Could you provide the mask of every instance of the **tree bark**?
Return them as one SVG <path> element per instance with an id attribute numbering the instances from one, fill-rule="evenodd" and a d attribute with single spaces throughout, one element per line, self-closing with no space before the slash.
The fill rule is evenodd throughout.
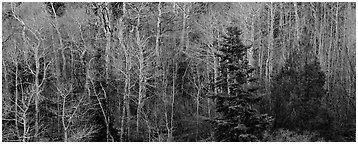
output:
<path id="1" fill-rule="evenodd" d="M 110 12 L 108 7 L 109 7 L 108 3 L 106 1 L 101 8 L 100 7 L 102 17 L 100 16 L 102 20 L 102 27 L 105 34 L 106 45 L 105 48 L 105 61 L 106 61 L 105 65 L 106 71 L 105 77 L 108 81 L 109 77 L 109 72 L 111 64 L 110 63 L 110 58 L 111 36 L 111 22 L 110 18 L 111 18 Z"/>
<path id="2" fill-rule="evenodd" d="M 180 51 L 184 51 L 185 44 L 186 28 L 186 22 L 187 16 L 186 11 L 187 7 L 187 3 L 185 2 L 183 5 L 183 12 L 182 23 L 182 27 L 181 40 L 181 44 L 180 42 L 181 46 L 179 47 L 181 47 Z"/>
<path id="3" fill-rule="evenodd" d="M 269 92 L 270 90 L 271 75 L 272 71 L 272 59 L 273 45 L 274 41 L 273 38 L 273 34 L 274 14 L 274 6 L 272 2 L 270 4 L 270 8 L 268 16 L 269 15 L 270 17 L 269 22 L 268 33 L 269 31 L 268 41 L 268 45 L 267 52 L 268 58 L 266 60 L 266 81 L 267 79 L 266 86 L 266 91 Z"/>
<path id="4" fill-rule="evenodd" d="M 295 38 L 294 45 L 296 49 L 300 50 L 298 47 L 298 43 L 300 39 L 299 19 L 298 11 L 297 2 L 294 2 L 295 19 L 295 30 L 296 30 L 295 34 Z"/>

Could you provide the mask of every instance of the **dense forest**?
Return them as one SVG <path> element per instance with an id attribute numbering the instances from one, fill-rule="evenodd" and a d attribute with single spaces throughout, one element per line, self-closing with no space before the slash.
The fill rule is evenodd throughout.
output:
<path id="1" fill-rule="evenodd" d="M 187 2 L 89 2 L 82 3 L 58 2 L 40 2 L 34 3 L 24 2 L 3 2 L 2 7 L 2 141 L 22 142 L 45 141 L 60 141 L 64 142 L 87 141 L 123 142 L 130 141 L 159 142 L 190 141 L 194 142 L 229 141 L 356 141 L 356 78 L 355 73 L 356 23 L 356 2 L 269 2 L 265 3 Z"/>

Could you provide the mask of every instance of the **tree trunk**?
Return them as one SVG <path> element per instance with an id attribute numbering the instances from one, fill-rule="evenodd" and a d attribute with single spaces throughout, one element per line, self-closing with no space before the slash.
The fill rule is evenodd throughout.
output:
<path id="1" fill-rule="evenodd" d="M 39 109 L 40 91 L 40 82 L 39 78 L 40 70 L 40 62 L 39 49 L 41 45 L 41 41 L 40 39 L 36 39 L 38 40 L 38 45 L 35 47 L 33 47 L 34 49 L 35 68 L 35 92 L 34 90 L 35 96 L 35 134 L 34 138 L 37 139 L 39 134 L 39 115 L 40 111 Z"/>
<path id="2" fill-rule="evenodd" d="M 137 18 L 136 35 L 136 40 L 139 47 L 139 78 L 138 76 L 139 82 L 139 88 L 138 92 L 139 92 L 137 104 L 138 105 L 137 110 L 137 119 L 136 123 L 137 125 L 136 130 L 139 137 L 139 127 L 141 115 L 141 109 L 143 105 L 143 99 L 145 95 L 145 84 L 146 79 L 144 75 L 144 57 L 143 48 L 141 44 L 139 28 L 140 22 L 140 16 L 138 12 Z"/>
<path id="3" fill-rule="evenodd" d="M 280 38 L 281 54 L 281 60 L 279 64 L 280 68 L 283 65 L 286 59 L 286 45 L 285 41 L 286 43 L 285 36 L 286 35 L 285 32 L 284 26 L 285 18 L 284 20 L 285 16 L 284 5 L 281 1 L 280 6 L 280 10 L 281 8 L 280 15 L 279 25 L 280 29 L 279 36 L 282 38 Z"/>
<path id="4" fill-rule="evenodd" d="M 160 49 L 159 45 L 160 41 L 160 26 L 162 14 L 161 7 L 161 2 L 159 2 L 157 7 L 158 11 L 156 30 L 156 36 L 155 51 L 157 59 L 157 66 L 160 61 L 159 59 L 160 55 Z"/>
<path id="5" fill-rule="evenodd" d="M 174 66 L 172 80 L 172 96 L 171 101 L 172 99 L 171 104 L 171 111 L 170 126 L 170 130 L 168 132 L 168 136 L 167 141 L 170 142 L 172 138 L 173 131 L 174 125 L 173 126 L 174 120 L 174 109 L 175 99 L 176 89 L 175 91 L 176 86 L 177 72 L 178 68 L 178 64 L 176 62 L 176 58 L 173 58 L 173 62 Z"/>
<path id="6" fill-rule="evenodd" d="M 274 44 L 273 35 L 273 31 L 274 17 L 273 13 L 274 9 L 274 6 L 272 2 L 270 4 L 270 8 L 268 16 L 269 15 L 270 15 L 268 31 L 269 32 L 268 41 L 268 45 L 267 52 L 268 58 L 266 60 L 266 87 L 266 91 L 269 92 L 270 90 L 271 75 L 272 71 L 272 62 L 273 42 Z"/>
<path id="7" fill-rule="evenodd" d="M 19 106 L 18 101 L 19 95 L 18 90 L 19 82 L 18 84 L 19 75 L 19 71 L 18 66 L 19 68 L 19 63 L 17 58 L 14 59 L 16 59 L 15 62 L 15 67 L 16 65 L 15 72 L 15 127 L 17 136 L 19 136 L 20 138 L 19 131 L 18 120 L 18 116 L 16 116 L 20 114 L 18 110 L 18 104 Z M 14 40 L 15 50 L 15 54 L 17 50 L 17 48 L 16 41 Z M 5 80 L 7 80 L 6 75 L 5 73 Z M 3 67 L 7 67 L 4 65 L 3 63 Z M 8 87 L 5 88 L 8 89 Z M 7 81 L 6 84 L 7 86 Z"/>
<path id="8" fill-rule="evenodd" d="M 64 142 L 67 142 L 68 140 L 67 130 L 66 125 L 66 121 L 65 119 L 66 115 L 65 111 L 66 111 L 65 105 L 66 107 L 66 96 L 63 96 L 62 101 L 62 115 L 61 117 L 63 130 Z M 62 89 L 62 88 L 63 87 L 59 88 Z"/>
<path id="9" fill-rule="evenodd" d="M 187 18 L 186 11 L 187 7 L 187 3 L 186 2 L 182 5 L 184 5 L 183 8 L 182 28 L 181 38 L 181 42 L 180 45 L 181 43 L 180 49 L 181 47 L 180 51 L 183 51 L 184 49 L 186 30 L 186 18 L 187 20 L 186 16 Z"/>
<path id="10" fill-rule="evenodd" d="M 111 18 L 110 12 L 108 7 L 109 7 L 108 3 L 106 1 L 101 8 L 100 8 L 102 16 L 100 16 L 102 20 L 102 27 L 105 34 L 106 45 L 105 48 L 105 69 L 106 67 L 105 77 L 108 81 L 109 78 L 109 72 L 111 64 L 110 63 L 110 58 L 111 36 L 111 22 L 110 18 Z"/>
<path id="11" fill-rule="evenodd" d="M 300 35 L 299 22 L 299 17 L 298 13 L 297 2 L 294 2 L 295 19 L 295 31 L 296 29 L 295 35 L 295 39 L 294 43 L 295 49 L 301 50 L 298 48 L 298 43 L 300 39 Z"/>

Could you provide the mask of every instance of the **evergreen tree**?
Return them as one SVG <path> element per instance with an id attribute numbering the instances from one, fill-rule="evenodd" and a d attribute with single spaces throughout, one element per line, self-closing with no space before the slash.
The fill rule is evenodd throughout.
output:
<path id="1" fill-rule="evenodd" d="M 219 68 L 220 74 L 218 81 L 215 85 L 221 92 L 213 96 L 216 100 L 216 111 L 221 114 L 216 119 L 212 121 L 215 129 L 214 132 L 214 136 L 217 141 L 258 141 L 262 139 L 264 131 L 268 129 L 272 118 L 266 114 L 260 114 L 257 110 L 253 108 L 253 104 L 259 101 L 260 97 L 255 96 L 254 92 L 257 88 L 250 87 L 249 82 L 254 82 L 254 79 L 249 76 L 254 70 L 248 65 L 248 61 L 246 57 L 246 52 L 250 47 L 243 44 L 239 37 L 241 35 L 241 31 L 236 27 L 230 27 L 226 29 L 228 30 L 227 36 L 223 36 L 223 41 L 220 43 L 219 50 L 221 52 L 218 56 L 220 60 L 220 64 Z"/>
<path id="2" fill-rule="evenodd" d="M 293 51 L 282 68 L 280 73 L 276 77 L 273 86 L 272 93 L 274 101 L 275 118 L 274 127 L 277 128 L 283 128 L 305 130 L 316 130 L 323 127 L 327 128 L 327 124 L 329 124 L 329 118 L 322 118 L 325 112 L 321 104 L 321 98 L 325 95 L 325 91 L 323 87 L 325 83 L 325 73 L 321 70 L 319 62 L 316 56 L 312 52 L 312 46 L 308 43 L 309 39 L 307 37 L 302 40 L 300 45 L 303 50 L 299 51 Z"/>

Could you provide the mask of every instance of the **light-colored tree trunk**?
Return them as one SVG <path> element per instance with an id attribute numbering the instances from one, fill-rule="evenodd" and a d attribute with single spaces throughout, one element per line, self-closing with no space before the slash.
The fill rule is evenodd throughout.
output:
<path id="1" fill-rule="evenodd" d="M 59 55 L 61 55 L 63 60 L 63 68 L 65 67 L 66 63 L 64 55 L 64 50 L 63 41 L 59 28 L 58 20 L 57 19 L 57 15 L 53 5 L 53 3 L 51 3 L 51 9 L 54 15 L 55 23 L 53 26 L 55 29 L 58 39 L 59 43 L 59 47 L 57 49 L 55 53 L 56 53 L 55 57 L 56 57 L 55 61 L 56 69 L 56 83 L 59 84 L 61 83 L 60 78 L 61 80 L 61 59 Z M 61 118 L 59 118 L 57 119 L 58 123 L 57 127 L 60 128 L 60 124 Z M 60 111 L 61 107 L 59 103 L 57 105 L 57 110 Z M 60 101 L 60 97 L 58 97 L 57 101 Z M 66 71 L 62 70 L 63 73 L 66 73 L 64 72 Z M 61 51 L 62 49 L 62 53 Z"/>
<path id="2" fill-rule="evenodd" d="M 281 1 L 281 3 L 279 3 L 281 9 L 280 14 L 279 26 L 280 28 L 279 36 L 281 37 L 280 41 L 281 51 L 281 61 L 279 65 L 280 66 L 282 66 L 284 63 L 286 59 L 286 44 L 285 35 L 286 37 L 284 26 L 285 14 L 285 10 L 284 5 Z"/>
<path id="3" fill-rule="evenodd" d="M 205 81 L 206 79 L 205 83 L 209 84 L 211 82 L 210 79 L 211 79 L 210 76 L 211 70 L 209 65 L 210 63 L 210 55 L 208 55 L 210 54 L 206 55 L 206 62 L 207 64 L 205 66 Z M 206 98 L 207 114 L 208 117 L 211 118 L 211 111 L 210 104 L 211 106 L 210 102 L 210 98 Z"/>
<path id="4" fill-rule="evenodd" d="M 176 63 L 176 58 L 173 58 L 173 62 L 174 66 L 172 80 L 172 88 L 171 109 L 170 127 L 170 130 L 168 132 L 167 142 L 168 142 L 172 141 L 173 137 L 172 134 L 173 136 L 174 124 L 174 107 L 175 101 L 176 89 L 175 91 L 176 87 L 177 72 L 178 68 L 178 63 Z"/>
<path id="5" fill-rule="evenodd" d="M 339 71 L 339 67 L 341 66 L 338 62 L 337 64 L 336 58 L 338 61 L 339 56 L 339 52 L 336 50 L 340 49 L 339 42 L 340 41 L 339 36 L 339 31 L 338 33 L 339 27 L 338 29 L 339 21 L 339 2 L 336 2 L 335 15 L 335 35 L 333 36 L 332 34 L 332 38 L 334 37 L 335 41 L 332 52 L 334 54 L 332 57 L 331 63 L 332 63 L 330 68 L 332 68 L 332 84 L 335 85 L 341 85 L 338 81 L 338 75 L 336 75 L 337 71 Z M 342 94 L 343 95 L 338 95 L 338 97 L 336 100 L 336 105 L 337 103 L 340 110 L 338 113 L 339 114 L 339 118 L 343 120 L 344 119 L 345 119 L 346 114 L 344 111 L 344 106 L 346 106 L 340 103 L 345 103 L 344 100 L 344 95 Z M 332 67 L 336 66 L 335 67 L 335 68 Z M 333 87 L 332 90 L 334 89 Z"/>
<path id="6" fill-rule="evenodd" d="M 124 99 L 123 101 L 124 105 L 122 113 L 122 130 L 121 128 L 122 133 L 121 138 L 123 142 L 124 140 L 124 135 L 126 132 L 128 137 L 130 134 L 130 129 L 129 124 L 131 115 L 129 106 L 130 100 L 130 95 L 131 91 L 130 89 L 131 85 L 130 70 L 132 66 L 131 57 L 129 49 L 128 48 L 130 47 L 123 47 L 123 48 L 125 55 L 125 80 L 124 95 Z"/>
<path id="7" fill-rule="evenodd" d="M 104 61 L 105 59 L 104 66 L 105 70 L 104 75 L 104 80 L 107 82 L 109 78 L 109 70 L 111 66 L 110 63 L 110 44 L 111 34 L 110 17 L 108 7 L 108 3 L 104 2 L 100 2 L 95 4 L 98 11 L 97 14 L 98 20 L 99 18 L 99 23 L 97 23 L 97 26 L 102 29 L 105 37 L 104 40 L 105 44 L 104 53 Z M 94 89 L 93 92 L 98 104 L 103 117 L 104 122 L 106 130 L 106 142 L 113 141 L 113 138 L 109 130 L 109 126 L 110 124 L 108 112 L 108 107 L 102 103 L 101 98 L 102 94 L 98 91 L 103 91 L 104 100 L 108 103 L 108 98 L 106 92 L 106 91 L 103 87 L 101 82 L 97 83 L 100 84 L 101 90 L 98 90 Z M 98 76 L 93 75 L 93 77 L 90 77 L 88 82 L 94 87 L 96 87 L 94 79 L 95 80 L 99 78 Z M 101 41 L 100 38 L 101 32 L 95 32 L 96 36 L 95 35 L 96 41 Z M 102 53 L 97 53 L 97 55 L 102 55 Z M 96 74 L 100 71 L 96 70 Z M 101 49 L 99 46 L 97 49 Z M 92 58 L 95 59 L 95 57 Z"/>
<path id="8" fill-rule="evenodd" d="M 199 139 L 199 120 L 200 112 L 199 114 L 200 106 L 200 96 L 202 88 L 201 82 L 202 83 L 200 80 L 200 76 L 197 65 L 195 68 L 197 76 L 195 76 L 194 81 L 195 86 L 197 91 L 196 94 L 196 100 L 195 98 L 196 102 L 196 132 L 195 137 L 197 142 Z"/>
<path id="9" fill-rule="evenodd" d="M 66 96 L 63 96 L 62 99 L 62 115 L 61 117 L 63 129 L 64 142 L 67 142 L 68 140 L 67 130 L 66 125 L 66 118 L 65 120 L 66 115 L 65 110 L 66 112 L 66 107 L 65 109 L 66 103 Z"/>
<path id="10" fill-rule="evenodd" d="M 323 66 L 324 66 L 324 61 L 323 57 L 324 59 L 323 53 L 324 55 L 323 51 L 324 43 L 324 38 L 325 34 L 323 30 L 324 30 L 325 24 L 324 26 L 325 22 L 326 16 L 325 12 L 326 14 L 325 10 L 326 12 L 325 7 L 325 3 L 320 3 L 320 5 L 323 5 L 323 9 L 322 14 L 323 20 L 320 21 L 320 25 L 319 40 L 319 48 L 318 52 L 319 50 L 318 56 L 320 61 L 320 65 Z"/>
<path id="11" fill-rule="evenodd" d="M 19 131 L 19 122 L 17 114 L 18 116 L 19 114 L 18 108 L 19 94 L 18 90 L 19 82 L 18 84 L 19 76 L 19 71 L 18 67 L 19 67 L 18 57 L 14 58 L 15 60 L 15 68 L 16 66 L 15 71 L 15 102 L 14 100 L 15 106 L 15 125 L 16 133 L 20 138 Z M 16 40 L 14 40 L 15 54 L 17 51 L 17 49 Z M 6 75 L 5 73 L 5 80 L 7 80 Z M 4 64 L 3 67 L 6 67 Z"/>
<path id="12" fill-rule="evenodd" d="M 187 13 L 186 15 L 187 11 L 187 3 L 184 3 L 183 6 L 183 10 L 182 25 L 182 30 L 181 37 L 181 41 L 180 45 L 181 43 L 180 51 L 183 51 L 184 50 L 185 38 L 187 31 L 186 33 L 187 28 L 186 30 L 186 25 Z"/>
<path id="13" fill-rule="evenodd" d="M 124 100 L 126 112 L 126 127 L 127 131 L 126 131 L 128 138 L 130 135 L 130 121 L 131 115 L 130 108 L 129 104 L 130 104 L 131 84 L 131 77 L 130 79 L 131 74 L 130 71 L 132 66 L 132 62 L 131 58 L 130 49 L 127 49 L 125 50 L 127 54 L 126 55 L 126 74 L 125 85 L 125 95 Z"/>
<path id="14" fill-rule="evenodd" d="M 139 137 L 139 131 L 141 115 L 141 110 L 144 104 L 143 103 L 143 98 L 145 97 L 146 93 L 146 92 L 145 86 L 146 80 L 144 72 L 145 66 L 144 60 L 145 62 L 144 55 L 144 51 L 142 43 L 143 43 L 140 37 L 139 26 L 141 24 L 140 19 L 140 13 L 138 13 L 137 16 L 136 35 L 136 42 L 138 45 L 139 51 L 138 55 L 139 53 L 139 78 L 138 76 L 139 82 L 138 98 L 137 105 L 138 105 L 137 110 L 137 119 L 136 123 L 137 127 L 136 126 L 136 131 Z"/>
<path id="15" fill-rule="evenodd" d="M 105 47 L 105 67 L 106 71 L 105 73 L 105 77 L 108 81 L 109 77 L 109 71 L 111 66 L 110 62 L 110 58 L 111 38 L 111 19 L 110 21 L 111 16 L 111 14 L 110 16 L 111 11 L 109 11 L 109 6 L 108 2 L 104 2 L 100 8 L 101 12 L 101 16 L 100 16 L 102 23 L 102 28 L 105 34 L 105 38 L 106 42 Z"/>
<path id="16" fill-rule="evenodd" d="M 160 44 L 159 46 L 160 40 L 160 26 L 162 14 L 161 7 L 161 2 L 159 2 L 157 7 L 158 13 L 157 19 L 156 30 L 156 36 L 155 51 L 157 59 L 157 66 L 158 64 L 160 61 L 159 62 L 160 52 L 160 46 L 159 48 Z"/>
<path id="17" fill-rule="evenodd" d="M 123 109 L 122 110 L 120 113 L 121 113 L 121 116 L 120 121 L 121 119 L 120 125 L 121 123 L 120 130 L 120 142 L 126 141 L 124 140 L 124 136 L 125 134 L 127 123 L 125 126 L 126 116 L 128 120 L 128 115 L 126 115 L 126 113 L 129 114 L 129 104 L 128 100 L 130 87 L 130 75 L 129 71 L 131 66 L 130 61 L 129 53 L 124 43 L 124 38 L 123 33 L 124 35 L 124 29 L 120 29 L 118 36 L 121 49 L 124 53 L 125 60 L 124 65 L 124 74 L 123 72 L 124 78 L 124 83 L 123 102 L 123 106 L 121 106 L 121 105 L 122 102 L 120 100 L 118 104 L 119 106 L 119 110 Z M 124 27 L 124 19 L 126 16 L 126 2 L 123 2 L 122 9 L 123 15 L 120 17 L 119 22 L 119 27 Z M 117 98 L 120 99 L 122 98 Z"/>
<path id="18" fill-rule="evenodd" d="M 37 138 L 39 133 L 39 115 L 40 111 L 39 108 L 40 90 L 40 82 L 39 78 L 40 70 L 40 61 L 39 50 L 41 43 L 41 42 L 38 38 L 38 45 L 34 47 L 33 48 L 34 52 L 35 66 L 35 81 L 34 85 L 35 101 L 35 136 L 33 137 Z"/>
<path id="19" fill-rule="evenodd" d="M 268 45 L 267 52 L 268 58 L 266 60 L 266 83 L 265 88 L 266 86 L 266 91 L 269 92 L 270 90 L 271 75 L 272 71 L 272 62 L 273 42 L 274 44 L 273 35 L 273 30 L 274 14 L 273 16 L 274 6 L 272 2 L 270 4 L 270 8 L 268 16 L 269 15 L 270 17 L 269 22 L 268 33 L 269 31 L 268 41 Z"/>
<path id="20" fill-rule="evenodd" d="M 156 31 L 155 50 L 156 59 L 155 68 L 155 73 L 156 77 L 155 84 L 157 91 L 158 89 L 158 94 L 161 99 L 162 102 L 163 100 L 164 112 L 165 119 L 167 130 L 168 128 L 167 106 L 166 99 L 166 87 L 162 88 L 162 87 L 164 83 L 167 84 L 164 82 L 165 76 L 165 69 L 162 65 L 161 58 L 160 40 L 161 36 L 161 30 L 160 25 L 162 21 L 161 20 L 162 16 L 162 12 L 161 8 L 162 4 L 160 1 L 157 6 L 158 16 L 157 15 Z M 157 104 L 155 110 L 155 114 L 156 118 L 155 121 L 160 121 L 160 118 L 158 118 L 159 108 Z M 158 131 L 158 135 L 161 135 L 160 131 L 159 133 Z M 150 131 L 152 130 L 148 129 L 150 133 Z M 151 141 L 150 137 L 149 140 L 150 141 Z M 155 124 L 159 125 L 158 123 Z"/>
<path id="21" fill-rule="evenodd" d="M 298 43 L 300 39 L 300 29 L 299 22 L 300 24 L 299 19 L 298 11 L 297 2 L 292 3 L 294 4 L 295 20 L 295 32 L 296 30 L 295 35 L 295 39 L 294 43 L 295 49 L 301 50 L 298 48 Z"/>
<path id="22" fill-rule="evenodd" d="M 315 35 L 313 36 L 313 40 L 314 54 L 316 54 L 317 55 L 319 50 L 317 50 L 317 47 L 318 43 L 317 45 L 318 38 L 320 34 L 318 30 L 319 25 L 317 24 L 319 24 L 318 19 L 318 15 L 316 7 L 314 7 L 315 3 L 310 3 L 313 13 L 312 15 L 314 20 L 314 31 Z"/>

